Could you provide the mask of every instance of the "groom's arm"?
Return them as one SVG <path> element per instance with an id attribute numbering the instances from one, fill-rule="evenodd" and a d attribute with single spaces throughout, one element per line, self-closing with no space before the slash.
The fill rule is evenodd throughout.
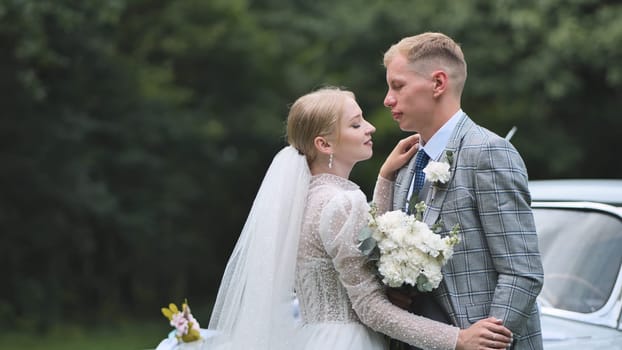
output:
<path id="1" fill-rule="evenodd" d="M 485 238 L 489 248 L 494 267 L 498 274 L 498 281 L 490 308 L 490 315 L 503 320 L 504 325 L 520 336 L 521 331 L 532 312 L 543 283 L 543 273 L 534 220 L 530 205 L 530 198 L 526 168 L 520 156 L 511 144 L 500 138 L 495 138 L 481 149 L 476 176 L 476 189 L 479 214 Z"/>

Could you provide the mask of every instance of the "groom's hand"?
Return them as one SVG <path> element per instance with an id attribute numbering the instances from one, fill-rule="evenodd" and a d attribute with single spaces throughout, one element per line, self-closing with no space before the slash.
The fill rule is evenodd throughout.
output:
<path id="1" fill-rule="evenodd" d="M 402 290 L 394 288 L 387 288 L 386 293 L 389 300 L 395 305 L 405 310 L 410 311 L 410 307 L 412 303 L 412 297 L 407 293 Z"/>

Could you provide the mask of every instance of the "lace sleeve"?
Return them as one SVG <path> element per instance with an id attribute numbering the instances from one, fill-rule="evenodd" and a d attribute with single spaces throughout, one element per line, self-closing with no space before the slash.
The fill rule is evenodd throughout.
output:
<path id="1" fill-rule="evenodd" d="M 324 245 L 331 258 L 351 301 L 354 310 L 361 321 L 372 329 L 399 340 L 424 349 L 454 349 L 456 344 L 459 330 L 458 328 L 411 314 L 392 304 L 387 298 L 380 283 L 366 259 L 357 248 L 357 241 L 358 233 L 367 222 L 369 206 L 364 195 L 361 191 L 348 191 L 331 199 L 323 210 L 320 220 L 320 234 Z"/>
<path id="2" fill-rule="evenodd" d="M 376 184 L 374 190 L 373 199 L 373 203 L 377 206 L 378 214 L 380 215 L 390 210 L 392 205 L 393 198 L 393 194 L 394 182 L 385 178 L 378 176 Z"/>

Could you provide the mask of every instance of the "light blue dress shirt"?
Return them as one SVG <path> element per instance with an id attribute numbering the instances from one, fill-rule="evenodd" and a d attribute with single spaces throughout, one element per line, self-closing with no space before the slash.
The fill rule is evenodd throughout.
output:
<path id="1" fill-rule="evenodd" d="M 460 108 L 422 147 L 419 151 L 424 151 L 430 158 L 430 160 L 439 161 L 458 122 L 465 113 Z M 408 192 L 408 198 L 411 198 L 414 184 L 414 175 Z"/>

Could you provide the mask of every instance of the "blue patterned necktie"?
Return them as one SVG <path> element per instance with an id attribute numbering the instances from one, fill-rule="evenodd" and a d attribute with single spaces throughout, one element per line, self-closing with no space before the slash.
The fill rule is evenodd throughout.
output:
<path id="1" fill-rule="evenodd" d="M 423 170 L 428 163 L 430 158 L 423 150 L 419 150 L 416 155 L 415 162 L 415 170 L 413 188 L 411 196 L 408 200 L 404 208 L 407 213 L 410 214 L 414 213 L 415 209 L 415 204 L 418 200 L 420 191 L 423 187 L 425 180 L 425 174 Z"/>
<path id="2" fill-rule="evenodd" d="M 413 195 L 418 195 L 423 187 L 425 180 L 425 174 L 423 170 L 428 163 L 430 157 L 426 154 L 424 150 L 419 150 L 416 156 L 415 163 L 415 175 L 413 189 Z"/>

